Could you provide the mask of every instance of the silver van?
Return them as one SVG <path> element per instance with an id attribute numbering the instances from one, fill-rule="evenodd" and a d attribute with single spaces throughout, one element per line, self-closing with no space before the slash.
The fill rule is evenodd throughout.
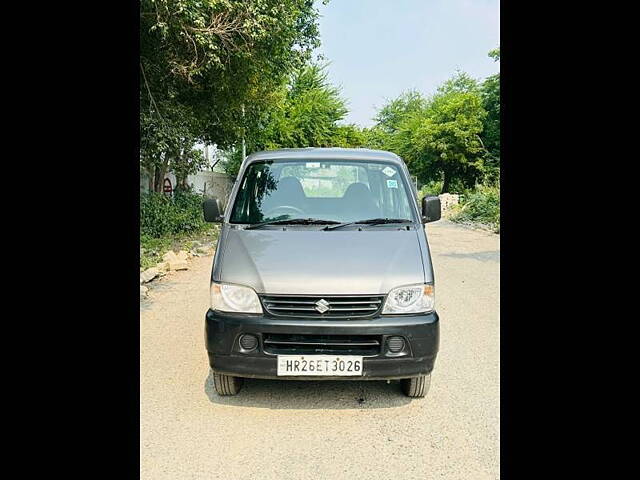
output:
<path id="1" fill-rule="evenodd" d="M 205 200 L 203 207 L 206 221 L 222 223 L 211 276 L 211 305 L 205 320 L 205 339 L 216 392 L 228 396 L 239 392 L 244 378 L 295 380 L 399 380 L 403 393 L 410 397 L 423 397 L 427 392 L 439 345 L 439 317 L 435 310 L 434 276 L 424 224 L 440 219 L 440 198 L 425 196 L 419 209 L 416 191 L 404 162 L 395 154 L 383 151 L 360 149 L 313 148 L 266 151 L 252 154 L 244 160 L 223 214 L 217 199 Z"/>

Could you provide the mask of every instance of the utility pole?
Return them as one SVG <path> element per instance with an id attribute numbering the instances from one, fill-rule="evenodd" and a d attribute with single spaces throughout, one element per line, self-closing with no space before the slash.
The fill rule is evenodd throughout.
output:
<path id="1" fill-rule="evenodd" d="M 246 151 L 245 132 L 245 108 L 243 103 L 242 105 L 242 158 L 243 162 L 246 157 Z"/>

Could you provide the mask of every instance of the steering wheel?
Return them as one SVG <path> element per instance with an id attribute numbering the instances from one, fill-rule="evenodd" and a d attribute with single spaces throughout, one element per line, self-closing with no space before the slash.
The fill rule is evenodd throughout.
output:
<path id="1" fill-rule="evenodd" d="M 279 211 L 282 210 L 288 210 L 298 214 L 304 214 L 304 211 L 296 207 L 292 206 L 288 206 L 284 205 L 285 206 L 280 206 L 273 208 L 267 212 L 264 213 L 264 217 L 272 217 L 274 213 Z"/>

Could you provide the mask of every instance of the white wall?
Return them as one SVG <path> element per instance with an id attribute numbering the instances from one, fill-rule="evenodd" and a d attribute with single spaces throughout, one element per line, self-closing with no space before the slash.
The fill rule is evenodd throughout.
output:
<path id="1" fill-rule="evenodd" d="M 205 171 L 187 177 L 188 184 L 192 186 L 194 193 L 198 193 L 203 194 L 208 197 L 217 197 L 225 206 L 233 184 L 231 178 L 226 174 L 217 172 Z M 148 191 L 149 181 L 148 173 L 140 171 L 140 193 Z M 175 188 L 176 180 L 175 176 L 171 171 L 164 176 L 170 180 L 173 188 Z"/>
<path id="2" fill-rule="evenodd" d="M 193 187 L 193 191 L 197 193 L 201 193 L 208 197 L 217 197 L 223 205 L 225 205 L 233 185 L 231 178 L 226 174 L 215 172 L 200 172 L 197 174 L 188 176 L 187 181 Z"/>

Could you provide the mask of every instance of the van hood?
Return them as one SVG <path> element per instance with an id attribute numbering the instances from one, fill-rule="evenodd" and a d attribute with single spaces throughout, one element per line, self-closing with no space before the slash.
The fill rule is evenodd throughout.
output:
<path id="1" fill-rule="evenodd" d="M 425 270 L 431 274 L 431 266 L 424 267 L 423 260 L 428 262 L 428 256 L 422 254 L 417 230 L 412 229 L 379 228 L 372 229 L 336 231 L 300 230 L 247 230 L 229 229 L 225 238 L 221 261 L 220 281 L 249 286 L 259 293 L 300 295 L 385 294 L 391 289 L 398 286 L 433 281 L 425 276 Z"/>

